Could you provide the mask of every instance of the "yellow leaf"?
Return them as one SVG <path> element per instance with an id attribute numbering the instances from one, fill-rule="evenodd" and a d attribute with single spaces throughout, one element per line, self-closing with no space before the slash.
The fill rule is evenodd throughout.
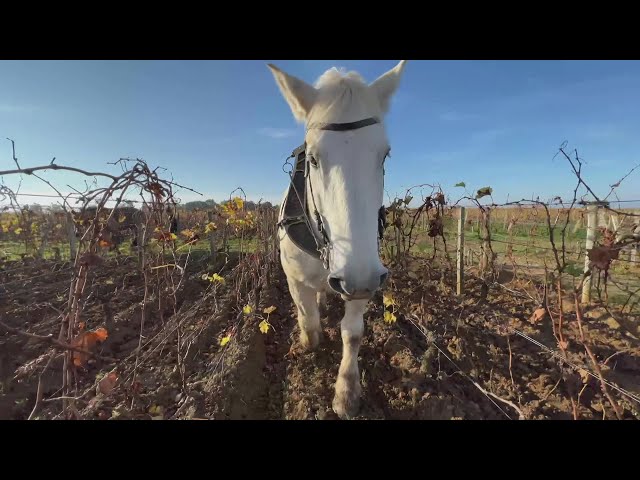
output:
<path id="1" fill-rule="evenodd" d="M 176 235 L 173 233 L 170 234 L 170 238 L 171 240 L 175 240 L 177 239 L 177 235 Z"/>
<path id="2" fill-rule="evenodd" d="M 269 314 L 273 313 L 276 309 L 276 307 L 275 306 L 271 306 L 264 309 L 264 313 Z"/>
<path id="3" fill-rule="evenodd" d="M 217 282 L 223 284 L 225 283 L 225 279 L 221 276 L 216 273 L 213 274 L 213 275 L 209 277 L 209 280 L 213 283 Z"/>
<path id="4" fill-rule="evenodd" d="M 123 215 L 121 215 L 118 219 L 119 224 L 120 223 L 123 223 L 126 219 L 127 218 Z"/>
<path id="5" fill-rule="evenodd" d="M 235 197 L 234 200 L 235 204 L 237 209 L 240 210 L 243 208 L 244 202 L 240 197 Z"/>
<path id="6" fill-rule="evenodd" d="M 220 340 L 220 346 L 224 346 L 223 347 L 230 341 L 231 337 L 228 335 L 224 337 Z"/>
<path id="7" fill-rule="evenodd" d="M 14 231 L 14 232 L 16 235 L 20 235 L 22 231 L 22 228 L 16 228 Z"/>
<path id="8" fill-rule="evenodd" d="M 385 295 L 387 294 L 383 295 L 383 302 L 385 306 L 388 306 L 395 305 L 395 301 L 392 297 L 391 295 Z"/>
<path id="9" fill-rule="evenodd" d="M 396 316 L 392 312 L 386 311 L 384 313 L 384 319 L 385 323 L 389 323 L 390 324 L 395 322 L 396 320 Z"/>
<path id="10" fill-rule="evenodd" d="M 189 229 L 186 229 L 182 231 L 181 234 L 182 235 L 188 238 L 195 236 L 193 231 Z"/>
<path id="11" fill-rule="evenodd" d="M 266 334 L 268 332 L 270 325 L 266 320 L 263 320 L 259 325 L 260 331 L 264 334 Z"/>
<path id="12" fill-rule="evenodd" d="M 243 313 L 248 315 L 248 314 L 252 313 L 253 309 L 250 305 L 245 305 L 243 308 Z"/>
<path id="13" fill-rule="evenodd" d="M 155 416 L 157 415 L 161 415 L 163 410 L 161 406 L 153 405 L 154 406 L 150 407 L 148 413 Z"/>
<path id="14" fill-rule="evenodd" d="M 217 230 L 217 226 L 212 222 L 211 222 L 207 224 L 205 228 L 205 233 L 209 233 L 213 231 Z"/>

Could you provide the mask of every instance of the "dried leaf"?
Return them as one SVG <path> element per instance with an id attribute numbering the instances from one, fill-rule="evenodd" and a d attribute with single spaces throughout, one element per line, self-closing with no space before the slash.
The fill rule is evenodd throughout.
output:
<path id="1" fill-rule="evenodd" d="M 151 182 L 148 186 L 148 189 L 158 197 L 163 199 L 164 195 L 163 188 L 159 183 L 155 182 Z"/>
<path id="2" fill-rule="evenodd" d="M 485 196 L 488 196 L 492 194 L 492 188 L 490 187 L 483 187 L 477 191 L 476 198 L 477 199 L 481 198 Z"/>
<path id="3" fill-rule="evenodd" d="M 99 381 L 98 388 L 102 394 L 107 395 L 113 390 L 117 383 L 118 376 L 115 372 L 111 372 Z"/>
<path id="4" fill-rule="evenodd" d="M 540 307 L 534 311 L 532 316 L 531 316 L 529 321 L 532 323 L 536 323 L 542 319 L 543 319 L 546 314 L 546 309 L 542 307 Z"/>
<path id="5" fill-rule="evenodd" d="M 264 313 L 269 314 L 273 313 L 276 309 L 276 307 L 275 306 L 271 306 L 264 309 Z"/>
<path id="6" fill-rule="evenodd" d="M 613 259 L 618 259 L 620 249 L 612 246 L 602 245 L 604 246 L 598 246 L 593 248 L 588 251 L 588 257 L 590 261 L 590 269 L 595 267 L 601 270 L 608 270 Z"/>
<path id="7" fill-rule="evenodd" d="M 578 372 L 579 373 L 583 383 L 586 384 L 589 382 L 590 376 L 588 371 L 584 369 L 579 369 Z"/>
<path id="8" fill-rule="evenodd" d="M 94 331 L 82 332 L 71 341 L 71 346 L 83 351 L 72 351 L 73 364 L 78 367 L 84 365 L 90 357 L 89 353 L 98 342 L 104 342 L 108 336 L 107 330 L 103 328 L 100 328 Z"/>
<path id="9" fill-rule="evenodd" d="M 437 217 L 429 221 L 428 232 L 428 236 L 433 238 L 434 237 L 443 235 L 443 223 L 441 217 Z"/>
<path id="10" fill-rule="evenodd" d="M 616 330 L 621 328 L 621 327 L 620 323 L 616 321 L 613 317 L 610 317 L 605 320 L 605 324 L 610 328 Z"/>
<path id="11" fill-rule="evenodd" d="M 161 231 L 157 233 L 155 237 L 157 240 L 167 242 L 174 241 L 177 239 L 177 235 L 171 232 L 167 231 Z"/>
<path id="12" fill-rule="evenodd" d="M 101 327 L 97 329 L 93 332 L 97 340 L 98 341 L 102 342 L 106 340 L 108 336 L 108 333 L 106 329 Z"/>

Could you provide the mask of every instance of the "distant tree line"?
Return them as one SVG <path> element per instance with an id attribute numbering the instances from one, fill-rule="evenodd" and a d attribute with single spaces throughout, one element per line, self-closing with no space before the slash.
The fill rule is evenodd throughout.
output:
<path id="1" fill-rule="evenodd" d="M 216 202 L 212 199 L 208 199 L 204 201 L 193 201 L 185 203 L 182 207 L 187 211 L 200 210 L 206 210 L 218 206 L 222 206 L 229 202 L 229 200 L 225 200 L 221 202 Z M 253 211 L 257 209 L 259 203 L 249 200 L 244 203 L 244 208 L 248 211 Z M 263 208 L 273 208 L 272 203 L 267 201 L 260 204 Z"/>

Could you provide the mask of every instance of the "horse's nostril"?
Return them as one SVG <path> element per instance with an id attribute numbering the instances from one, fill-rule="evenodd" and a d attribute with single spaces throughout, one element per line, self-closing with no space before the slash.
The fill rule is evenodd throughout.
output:
<path id="1" fill-rule="evenodd" d="M 386 282 L 388 275 L 388 273 L 385 273 L 380 276 L 380 286 L 384 285 L 385 281 Z"/>
<path id="2" fill-rule="evenodd" d="M 344 283 L 343 279 L 342 279 L 338 277 L 329 277 L 329 278 L 328 282 L 330 287 L 337 293 L 342 294 L 348 294 L 343 287 Z"/>

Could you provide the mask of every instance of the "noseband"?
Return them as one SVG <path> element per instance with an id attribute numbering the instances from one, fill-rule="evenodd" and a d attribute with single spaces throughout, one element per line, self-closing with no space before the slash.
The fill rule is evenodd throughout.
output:
<path id="1" fill-rule="evenodd" d="M 293 151 L 289 158 L 295 158 L 295 164 L 290 175 L 290 186 L 286 196 L 280 213 L 281 219 L 277 225 L 284 228 L 293 243 L 307 253 L 321 260 L 325 269 L 329 269 L 329 253 L 332 245 L 321 216 L 318 212 L 310 181 L 309 185 L 309 191 L 318 229 L 319 235 L 315 232 L 309 218 L 309 203 L 306 193 L 306 189 L 310 168 L 310 160 L 306 153 L 306 142 Z M 379 119 L 372 117 L 348 123 L 314 123 L 307 126 L 307 131 L 313 129 L 342 132 L 355 130 L 379 123 Z M 383 205 L 378 211 L 378 236 L 381 241 L 386 227 L 386 211 Z"/>

